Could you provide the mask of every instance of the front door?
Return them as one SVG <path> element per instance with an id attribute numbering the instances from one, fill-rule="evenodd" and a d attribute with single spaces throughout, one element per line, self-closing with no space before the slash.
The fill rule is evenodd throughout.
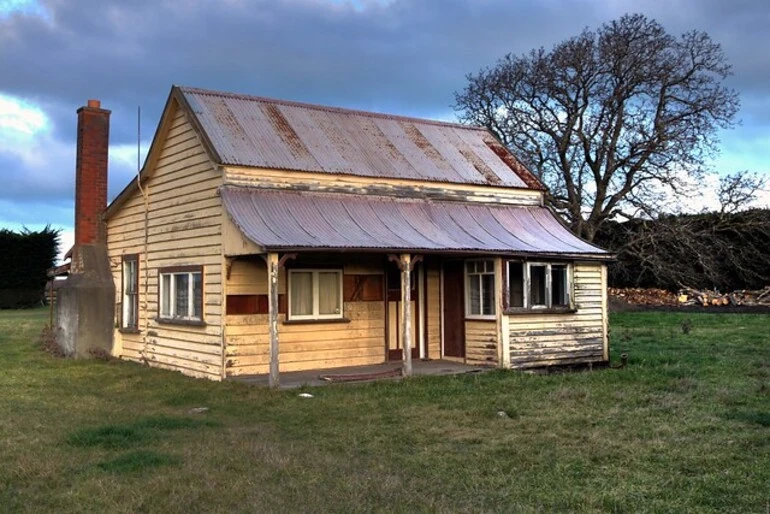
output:
<path id="1" fill-rule="evenodd" d="M 387 269 L 387 288 L 386 293 L 387 315 L 387 359 L 398 361 L 403 359 L 403 342 L 401 310 L 401 284 L 400 271 L 395 263 L 389 261 Z M 412 349 L 411 353 L 413 359 L 419 358 L 419 335 L 420 317 L 419 307 L 418 267 L 422 264 L 418 264 L 412 271 L 410 279 L 411 287 L 412 321 L 411 325 L 412 331 Z"/>
<path id="2" fill-rule="evenodd" d="M 443 299 L 443 324 L 444 356 L 465 358 L 465 336 L 464 321 L 465 317 L 464 294 L 464 266 L 462 261 L 448 261 L 443 264 L 443 287 L 442 291 Z"/>

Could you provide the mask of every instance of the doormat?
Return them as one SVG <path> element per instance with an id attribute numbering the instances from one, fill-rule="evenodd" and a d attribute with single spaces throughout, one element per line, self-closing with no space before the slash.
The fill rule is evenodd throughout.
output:
<path id="1" fill-rule="evenodd" d="M 383 378 L 402 377 L 402 371 L 400 367 L 388 370 L 376 372 L 364 373 L 338 374 L 328 374 L 320 375 L 320 379 L 325 381 L 334 383 L 341 382 L 350 382 L 376 380 Z"/>

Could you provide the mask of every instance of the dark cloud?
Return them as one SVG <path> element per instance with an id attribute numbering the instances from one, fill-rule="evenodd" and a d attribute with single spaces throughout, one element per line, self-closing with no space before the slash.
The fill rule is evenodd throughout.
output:
<path id="1" fill-rule="evenodd" d="M 673 34 L 692 29 L 706 30 L 723 46 L 735 72 L 730 83 L 742 94 L 744 123 L 761 132 L 770 127 L 770 106 L 766 100 L 770 83 L 770 43 L 765 36 L 770 17 L 770 3 L 757 1 L 685 0 L 638 2 L 609 1 L 409 0 L 357 2 L 363 7 L 323 0 L 134 1 L 100 0 L 42 1 L 45 17 L 17 14 L 0 20 L 0 93 L 23 97 L 41 106 L 52 121 L 51 138 L 74 149 L 75 111 L 88 98 L 99 98 L 112 112 L 112 142 L 121 145 L 136 144 L 136 105 L 142 105 L 145 146 L 154 129 L 172 83 L 335 105 L 428 117 L 452 117 L 453 92 L 463 87 L 465 74 L 491 64 L 507 52 L 521 53 L 540 46 L 548 47 L 588 27 L 594 27 L 628 12 L 640 11 L 658 20 Z M 39 175 L 8 155 L 0 154 L 0 166 L 19 177 L 17 191 L 0 195 L 1 199 L 14 194 L 68 200 L 72 188 L 57 181 L 39 188 Z M 129 162 L 113 165 L 110 193 L 120 190 L 134 173 Z M 48 173 L 72 174 L 73 160 L 56 159 Z"/>

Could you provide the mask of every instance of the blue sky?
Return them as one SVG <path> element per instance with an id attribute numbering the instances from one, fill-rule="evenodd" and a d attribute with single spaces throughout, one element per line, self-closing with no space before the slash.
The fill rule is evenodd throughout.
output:
<path id="1" fill-rule="evenodd" d="M 107 0 L 0 0 L 0 175 L 0 227 L 16 229 L 25 226 L 35 229 L 49 224 L 64 231 L 64 247 L 70 245 L 73 216 L 76 109 L 90 98 L 101 99 L 103 107 L 112 110 L 109 197 L 116 195 L 136 173 L 136 110 L 141 105 L 143 116 L 142 159 L 149 144 L 171 84 L 177 84 L 422 117 L 454 120 L 453 93 L 464 86 L 466 74 L 492 64 L 506 52 L 521 53 L 540 46 L 548 47 L 588 27 L 594 27 L 628 12 L 640 12 L 660 22 L 673 35 L 692 29 L 707 31 L 723 47 L 734 73 L 727 83 L 739 92 L 742 104 L 739 127 L 721 134 L 721 154 L 712 165 L 722 173 L 746 169 L 770 175 L 770 22 L 770 2 L 757 0 L 514 0 L 210 0 L 135 0 L 131 2 Z"/>

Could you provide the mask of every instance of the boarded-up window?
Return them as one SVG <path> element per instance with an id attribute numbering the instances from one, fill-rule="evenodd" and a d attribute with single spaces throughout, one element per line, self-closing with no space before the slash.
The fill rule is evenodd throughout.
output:
<path id="1" fill-rule="evenodd" d="M 383 301 L 383 275 L 347 275 L 343 276 L 344 302 L 356 302 Z"/>
<path id="2" fill-rule="evenodd" d="M 244 315 L 267 314 L 269 310 L 269 302 L 267 294 L 261 294 L 257 295 L 227 295 L 226 300 L 226 315 Z M 279 298 L 278 313 L 286 313 L 286 295 L 280 293 Z"/>
<path id="3" fill-rule="evenodd" d="M 229 315 L 241 315 L 258 314 L 258 295 L 227 295 L 226 302 L 226 313 Z"/>

